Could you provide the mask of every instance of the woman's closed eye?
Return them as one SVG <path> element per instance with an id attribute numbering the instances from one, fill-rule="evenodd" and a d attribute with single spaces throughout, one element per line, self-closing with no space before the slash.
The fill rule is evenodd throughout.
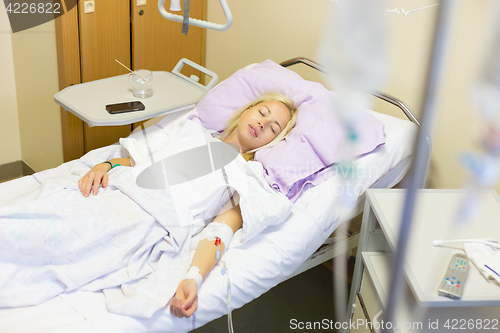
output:
<path id="1" fill-rule="evenodd" d="M 274 135 L 275 134 L 276 136 L 277 132 L 276 129 L 272 126 L 270 126 L 271 129 Z M 262 117 L 265 117 L 265 115 L 263 111 L 261 110 L 259 110 L 259 114 L 260 113 Z"/>

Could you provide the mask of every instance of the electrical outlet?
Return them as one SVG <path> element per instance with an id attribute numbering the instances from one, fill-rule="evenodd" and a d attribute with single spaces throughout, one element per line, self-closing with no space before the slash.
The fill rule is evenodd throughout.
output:
<path id="1" fill-rule="evenodd" d="M 90 0 L 88 1 L 84 1 L 84 13 L 93 13 L 95 10 L 94 0 Z"/>

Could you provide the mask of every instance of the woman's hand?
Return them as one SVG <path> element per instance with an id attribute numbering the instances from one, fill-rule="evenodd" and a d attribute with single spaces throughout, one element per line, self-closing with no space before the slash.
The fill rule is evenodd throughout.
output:
<path id="1" fill-rule="evenodd" d="M 108 184 L 108 172 L 111 168 L 110 163 L 103 163 L 95 165 L 83 178 L 81 178 L 78 183 L 81 192 L 85 197 L 89 197 L 92 187 L 93 187 L 92 195 L 96 195 L 101 184 L 103 188 L 106 188 Z"/>
<path id="2" fill-rule="evenodd" d="M 172 314 L 180 318 L 185 317 L 189 317 L 196 311 L 198 301 L 197 288 L 197 284 L 193 279 L 182 280 L 178 287 L 175 295 L 170 303 L 170 309 Z M 196 267 L 201 277 L 201 282 L 217 263 L 216 251 L 224 252 L 225 248 L 225 244 L 221 241 L 220 247 L 216 246 L 213 240 L 202 239 L 198 245 L 191 263 L 190 269 Z M 239 205 L 236 206 L 217 215 L 216 222 L 225 224 L 232 229 L 232 233 L 241 228 L 243 221 Z"/>
<path id="3" fill-rule="evenodd" d="M 101 163 L 94 166 L 84 177 L 79 180 L 78 184 L 82 194 L 87 198 L 90 194 L 92 187 L 93 187 L 92 195 L 96 195 L 101 184 L 104 189 L 108 186 L 108 171 L 111 170 L 111 165 L 108 163 Z M 120 158 L 112 159 L 108 162 L 112 162 L 116 167 L 117 165 L 129 167 L 132 166 L 131 160 L 128 156 L 124 158 Z"/>
<path id="4" fill-rule="evenodd" d="M 196 310 L 198 301 L 197 294 L 197 286 L 195 280 L 183 280 L 179 285 L 177 291 L 170 304 L 170 309 L 172 314 L 180 318 L 185 317 L 189 318 Z"/>

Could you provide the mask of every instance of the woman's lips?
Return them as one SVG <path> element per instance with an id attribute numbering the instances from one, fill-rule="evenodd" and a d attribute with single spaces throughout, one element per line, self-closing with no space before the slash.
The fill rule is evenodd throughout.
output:
<path id="1" fill-rule="evenodd" d="M 257 137 L 257 133 L 254 127 L 250 125 L 249 124 L 250 130 L 255 137 Z"/>

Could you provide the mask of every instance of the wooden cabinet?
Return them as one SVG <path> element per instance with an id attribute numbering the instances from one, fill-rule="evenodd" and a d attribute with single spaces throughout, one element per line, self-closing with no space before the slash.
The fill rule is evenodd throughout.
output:
<path id="1" fill-rule="evenodd" d="M 202 65 L 205 65 L 205 29 L 190 26 L 188 36 L 181 34 L 181 24 L 164 19 L 158 12 L 156 0 L 146 0 L 144 5 L 137 6 L 137 0 L 94 0 L 94 12 L 85 13 L 84 1 L 78 1 L 78 6 L 56 19 L 56 35 L 58 54 L 59 88 L 63 89 L 71 85 L 128 73 L 114 60 L 116 59 L 133 70 L 140 69 L 171 71 L 179 60 L 184 57 Z M 91 150 L 117 142 L 119 138 L 129 135 L 135 124 L 120 126 L 90 127 L 74 115 L 61 109 L 64 160 L 69 161 L 80 157 Z M 206 0 L 191 2 L 190 7 L 190 17 L 206 20 Z M 200 72 L 186 66 L 185 75 L 197 75 L 202 79 Z"/>

